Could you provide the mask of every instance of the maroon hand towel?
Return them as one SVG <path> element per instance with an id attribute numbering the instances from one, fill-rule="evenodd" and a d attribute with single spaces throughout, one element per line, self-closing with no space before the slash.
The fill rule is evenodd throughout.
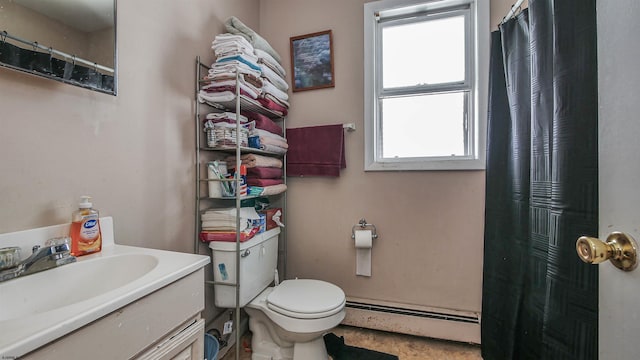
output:
<path id="1" fill-rule="evenodd" d="M 256 128 L 260 129 L 282 136 L 283 134 L 282 128 L 276 124 L 273 120 L 262 114 L 248 111 L 243 111 L 242 114 L 252 121 L 255 121 Z"/>
<path id="2" fill-rule="evenodd" d="M 346 168 L 346 164 L 344 148 L 344 132 L 342 124 L 332 125 L 287 129 L 287 141 L 289 145 L 289 149 L 287 155 L 287 176 L 329 176 L 338 177 L 340 174 L 340 169 Z"/>
<path id="3" fill-rule="evenodd" d="M 282 184 L 285 182 L 281 179 L 265 179 L 253 178 L 247 177 L 247 184 L 250 186 L 256 186 L 263 187 Z"/>
<path id="4" fill-rule="evenodd" d="M 247 176 L 249 177 L 267 179 L 278 179 L 282 178 L 283 174 L 283 170 L 281 168 L 259 167 L 253 167 L 251 168 L 247 168 Z"/>
<path id="5" fill-rule="evenodd" d="M 270 99 L 264 98 L 258 98 L 257 101 L 264 107 L 282 116 L 286 116 L 288 113 L 288 109 L 285 107 L 279 104 Z"/>

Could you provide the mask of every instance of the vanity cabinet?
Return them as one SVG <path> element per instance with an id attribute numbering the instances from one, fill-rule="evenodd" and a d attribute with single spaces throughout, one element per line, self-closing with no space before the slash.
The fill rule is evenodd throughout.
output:
<path id="1" fill-rule="evenodd" d="M 27 360 L 55 360 L 82 359 L 103 360 L 124 359 L 157 360 L 174 359 L 178 360 L 195 359 L 204 359 L 204 321 L 201 317 L 201 313 L 204 309 L 204 267 L 194 272 L 75 331 L 20 358 Z"/>

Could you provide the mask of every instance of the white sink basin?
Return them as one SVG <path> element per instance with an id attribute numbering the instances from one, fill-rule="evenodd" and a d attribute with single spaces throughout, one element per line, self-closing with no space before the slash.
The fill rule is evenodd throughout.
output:
<path id="1" fill-rule="evenodd" d="M 78 329 L 200 269 L 211 261 L 207 256 L 119 245 L 113 244 L 113 218 L 100 218 L 103 241 L 103 248 L 100 253 L 78 257 L 77 262 L 0 283 L 0 358 L 17 358 Z M 49 238 L 65 235 L 69 228 L 68 224 L 54 226 L 0 235 L 0 247 L 21 245 L 23 254 L 29 253 L 30 246 L 43 243 Z"/>
<path id="2" fill-rule="evenodd" d="M 0 283 L 0 294 L 11 296 L 0 296 L 0 323 L 7 320 L 31 316 L 74 304 L 106 293 L 129 283 L 148 273 L 158 265 L 158 257 L 146 254 L 124 254 L 110 257 L 100 257 L 78 262 Z"/>

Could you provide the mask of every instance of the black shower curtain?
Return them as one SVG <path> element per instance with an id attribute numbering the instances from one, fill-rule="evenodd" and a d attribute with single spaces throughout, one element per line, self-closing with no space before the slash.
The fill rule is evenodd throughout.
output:
<path id="1" fill-rule="evenodd" d="M 575 242 L 580 235 L 597 233 L 598 196 L 597 191 L 597 84 L 595 0 L 530 0 L 527 9 L 492 33 L 486 181 L 485 239 L 482 314 L 482 355 L 485 360 L 512 359 L 597 359 L 597 307 L 598 303 L 597 268 L 580 262 L 575 252 Z"/>

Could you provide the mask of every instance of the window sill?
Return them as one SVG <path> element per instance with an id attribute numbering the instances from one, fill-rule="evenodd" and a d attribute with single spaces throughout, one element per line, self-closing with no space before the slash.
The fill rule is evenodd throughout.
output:
<path id="1" fill-rule="evenodd" d="M 484 159 L 461 159 L 427 160 L 421 159 L 419 160 L 406 160 L 384 161 L 367 161 L 365 164 L 365 171 L 441 171 L 464 170 L 485 170 L 485 163 Z"/>

